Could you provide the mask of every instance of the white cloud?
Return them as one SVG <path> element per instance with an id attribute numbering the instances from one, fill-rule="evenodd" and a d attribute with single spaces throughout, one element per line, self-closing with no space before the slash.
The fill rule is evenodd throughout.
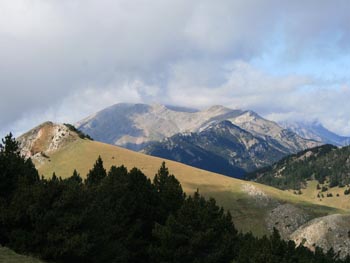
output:
<path id="1" fill-rule="evenodd" d="M 199 65 L 189 63 L 177 65 L 174 70 L 173 75 L 169 85 L 168 96 L 171 103 L 179 103 L 184 106 L 189 106 L 204 107 L 213 104 L 222 104 L 229 107 L 254 110 L 270 119 L 278 121 L 287 119 L 292 120 L 308 120 L 306 121 L 318 120 L 331 130 L 344 134 L 350 134 L 350 119 L 348 115 L 350 111 L 350 104 L 347 102 L 350 97 L 350 88 L 346 85 L 339 86 L 337 85 L 327 86 L 319 80 L 308 76 L 291 75 L 275 76 L 260 70 L 242 61 L 236 61 L 230 65 L 229 70 L 216 72 L 218 74 L 222 73 L 226 78 L 217 86 L 210 85 L 210 81 L 204 82 L 197 81 L 200 75 L 204 74 L 202 81 L 206 80 L 205 71 L 202 72 Z"/>
<path id="2" fill-rule="evenodd" d="M 208 0 L 134 0 L 0 0 L 0 121 L 1 130 L 24 130 L 44 119 L 62 120 L 67 117 L 70 122 L 111 104 L 122 101 L 150 102 L 155 101 L 199 107 L 215 104 L 237 107 L 252 108 L 270 116 L 299 116 L 302 109 L 308 115 L 321 119 L 331 127 L 332 119 L 339 118 L 334 127 L 337 131 L 350 133 L 346 114 L 347 106 L 340 107 L 336 100 L 344 101 L 344 94 L 336 88 L 329 91 L 315 87 L 325 84 L 316 80 L 313 76 L 290 73 L 279 76 L 252 66 L 252 61 L 266 55 L 275 48 L 275 39 L 283 43 L 280 59 L 292 65 L 305 57 L 324 57 L 324 63 L 348 51 L 350 15 L 348 11 L 348 1 L 311 1 L 246 0 L 238 1 L 224 0 L 219 2 Z M 303 91 L 305 85 L 313 86 L 314 91 Z M 345 80 L 334 80 L 346 84 Z M 321 108 L 321 103 L 329 108 Z"/>
<path id="3" fill-rule="evenodd" d="M 274 101 L 277 102 L 286 97 L 299 91 L 303 86 L 311 83 L 311 78 L 303 76 L 273 76 L 267 73 L 257 69 L 245 62 L 241 61 L 234 61 L 223 67 L 216 68 L 206 67 L 201 67 L 201 64 L 191 63 L 179 64 L 174 68 L 172 77 L 169 84 L 168 96 L 172 103 L 179 102 L 188 106 L 192 104 L 200 107 L 207 106 L 214 102 L 237 108 L 257 108 L 261 110 L 266 107 L 266 111 L 273 110 L 275 103 L 270 103 Z M 219 81 L 212 82 L 210 78 L 206 75 L 209 71 L 215 71 L 214 76 L 221 76 L 220 84 L 214 84 Z M 270 105 L 270 107 L 265 106 Z"/>
<path id="4" fill-rule="evenodd" d="M 14 131 L 16 136 L 17 136 L 25 132 L 29 129 L 45 121 L 54 121 L 64 123 L 73 123 L 87 116 L 116 103 L 128 101 L 135 103 L 146 102 L 150 103 L 156 101 L 155 99 L 158 95 L 159 90 L 157 87 L 148 85 L 139 80 L 129 81 L 131 82 L 117 83 L 113 83 L 105 87 L 87 87 L 82 90 L 74 91 L 61 101 L 46 108 L 42 108 L 39 110 L 23 113 L 20 118 L 11 124 L 11 126 L 0 129 L 1 138 L 10 131 Z"/>

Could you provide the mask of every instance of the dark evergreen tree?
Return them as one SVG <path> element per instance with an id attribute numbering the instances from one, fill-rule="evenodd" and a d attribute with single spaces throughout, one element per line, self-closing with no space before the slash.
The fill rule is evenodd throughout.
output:
<path id="1" fill-rule="evenodd" d="M 170 215 L 165 225 L 156 225 L 154 232 L 154 236 L 156 241 L 150 250 L 153 262 L 231 262 L 236 254 L 237 240 L 237 232 L 232 223 L 232 219 L 229 213 L 225 213 L 223 209 L 217 206 L 215 200 L 211 199 L 207 201 L 196 192 L 193 197 L 188 197 L 182 206 L 175 215 Z"/>
<path id="2" fill-rule="evenodd" d="M 101 157 L 102 156 L 99 156 L 93 167 L 89 172 L 87 176 L 86 181 L 87 186 L 96 186 L 100 183 L 102 179 L 106 177 L 107 174 L 105 169 L 103 165 L 103 161 Z"/>
<path id="3" fill-rule="evenodd" d="M 16 141 L 11 132 L 9 134 L 5 136 L 6 137 L 2 139 L 2 145 L 0 142 L 0 150 L 2 154 L 7 155 L 18 155 L 16 156 L 20 157 L 19 143 Z"/>
<path id="4" fill-rule="evenodd" d="M 158 196 L 160 200 L 160 213 L 161 221 L 163 224 L 170 213 L 175 213 L 182 205 L 184 201 L 185 195 L 183 192 L 181 185 L 174 175 L 170 174 L 168 169 L 163 161 L 162 164 L 154 178 L 153 183 L 155 188 L 158 193 Z"/>
<path id="5" fill-rule="evenodd" d="M 39 177 L 38 173 L 30 159 L 25 159 L 20 155 L 19 146 L 18 142 L 14 138 L 11 133 L 5 137 L 0 144 L 0 197 L 4 198 L 8 201 L 12 197 L 12 193 L 16 190 L 15 189 L 21 185 L 25 187 L 27 185 L 33 184 L 39 181 Z"/>
<path id="6" fill-rule="evenodd" d="M 96 262 L 148 262 L 148 247 L 151 242 L 152 232 L 153 227 L 156 220 L 156 209 L 157 199 L 156 192 L 149 179 L 139 170 L 134 168 L 128 174 L 125 167 L 112 167 L 107 177 L 103 179 L 99 187 L 95 193 L 91 206 L 88 213 L 88 225 L 90 230 L 89 241 L 93 246 L 90 257 Z"/>
<path id="7" fill-rule="evenodd" d="M 83 180 L 82 179 L 80 175 L 77 171 L 78 170 L 74 169 L 72 176 L 67 179 L 67 181 L 71 181 L 76 183 L 77 184 L 82 185 Z"/>

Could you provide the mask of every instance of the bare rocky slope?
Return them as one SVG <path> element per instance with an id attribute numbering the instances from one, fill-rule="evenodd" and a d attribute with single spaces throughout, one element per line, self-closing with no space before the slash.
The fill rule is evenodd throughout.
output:
<path id="1" fill-rule="evenodd" d="M 301 244 L 313 250 L 317 246 L 321 248 L 325 251 L 327 251 L 331 248 L 333 248 L 334 252 L 342 258 L 346 257 L 350 252 L 350 216 L 348 215 L 334 214 L 314 219 L 299 227 L 295 232 L 290 235 L 290 239 L 295 241 L 297 245 Z"/>
<path id="2" fill-rule="evenodd" d="M 63 124 L 59 124 L 51 122 L 45 122 L 17 138 L 21 150 L 21 154 L 27 158 L 31 158 L 37 162 L 42 163 L 50 157 L 50 154 L 62 148 L 67 145 L 71 142 L 75 141 L 79 136 L 76 132 L 73 131 Z"/>

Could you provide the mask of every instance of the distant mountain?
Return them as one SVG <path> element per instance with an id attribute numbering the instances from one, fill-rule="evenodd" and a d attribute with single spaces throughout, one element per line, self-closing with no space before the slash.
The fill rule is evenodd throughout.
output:
<path id="1" fill-rule="evenodd" d="M 350 145 L 350 137 L 346 137 L 338 135 L 330 131 L 324 127 L 321 123 L 317 122 L 288 122 L 286 121 L 278 123 L 283 127 L 295 133 L 304 138 L 319 141 L 325 144 L 332 144 L 338 146 L 343 146 Z"/>
<path id="2" fill-rule="evenodd" d="M 230 109 L 220 106 L 214 106 L 206 110 L 201 111 L 185 108 L 155 104 L 151 105 L 141 104 L 133 104 L 121 103 L 107 108 L 77 123 L 76 126 L 81 130 L 93 137 L 95 140 L 128 148 L 134 150 L 140 150 L 150 142 L 158 141 L 176 134 L 186 132 L 196 132 L 201 130 L 213 123 L 240 115 L 243 111 Z"/>
<path id="3" fill-rule="evenodd" d="M 179 133 L 196 133 L 201 131 L 213 124 L 227 120 L 241 128 L 265 140 L 275 141 L 280 144 L 281 150 L 287 153 L 294 152 L 319 145 L 319 143 L 313 140 L 307 140 L 288 130 L 281 127 L 276 123 L 265 119 L 252 111 L 233 110 L 222 106 L 217 105 L 201 111 L 187 108 L 154 104 L 153 105 L 120 103 L 107 108 L 80 121 L 76 124 L 77 128 L 99 141 L 124 147 L 135 150 L 142 150 L 149 142 L 156 142 Z"/>
<path id="4" fill-rule="evenodd" d="M 232 176 L 240 177 L 244 171 L 248 171 L 268 165 L 291 153 L 319 145 L 321 143 L 311 140 L 305 139 L 294 133 L 281 127 L 276 123 L 263 118 L 253 111 L 234 110 L 218 105 L 201 111 L 193 109 L 155 104 L 151 105 L 141 104 L 132 104 L 120 103 L 105 109 L 77 123 L 77 127 L 97 140 L 103 142 L 120 146 L 138 151 L 142 151 L 149 154 L 182 162 L 199 168 Z"/>
<path id="5" fill-rule="evenodd" d="M 242 176 L 245 171 L 251 171 L 268 165 L 282 158 L 288 150 L 276 140 L 268 138 L 262 138 L 237 126 L 226 120 L 212 125 L 202 131 L 197 133 L 177 134 L 158 142 L 152 143 L 144 149 L 144 152 L 151 155 L 165 158 L 181 162 L 196 167 L 236 177 Z"/>
<path id="6" fill-rule="evenodd" d="M 276 145 L 279 145 L 279 150 L 286 153 L 286 154 L 295 153 L 301 150 L 321 145 L 317 140 L 310 139 L 306 139 L 291 131 L 280 126 L 275 122 L 263 118 L 256 113 L 252 111 L 245 111 L 239 115 L 233 118 L 228 118 L 229 121 L 243 129 L 247 130 L 256 136 Z"/>

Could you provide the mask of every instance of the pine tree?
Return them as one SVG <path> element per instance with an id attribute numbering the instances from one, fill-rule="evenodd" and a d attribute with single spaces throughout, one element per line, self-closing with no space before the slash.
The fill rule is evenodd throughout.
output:
<path id="1" fill-rule="evenodd" d="M 25 187 L 29 185 L 33 184 L 39 181 L 39 175 L 32 162 L 31 159 L 26 159 L 20 155 L 19 144 L 12 135 L 11 133 L 5 137 L 0 144 L 0 197 L 4 197 L 5 199 L 9 199 L 14 190 L 20 186 Z"/>
<path id="2" fill-rule="evenodd" d="M 155 228 L 154 233 L 155 242 L 151 248 L 152 262 L 208 262 L 232 262 L 237 252 L 237 232 L 232 223 L 232 219 L 230 213 L 225 213 L 223 209 L 217 206 L 215 200 L 211 199 L 207 201 L 196 192 L 193 197 L 189 197 L 185 200 L 183 205 L 174 215 L 170 215 L 164 226 L 158 224 Z"/>
<path id="3" fill-rule="evenodd" d="M 80 185 L 82 184 L 82 179 L 80 175 L 77 171 L 78 170 L 74 169 L 72 176 L 67 179 L 69 181 L 75 182 L 76 183 Z"/>
<path id="4" fill-rule="evenodd" d="M 0 150 L 1 154 L 7 155 L 11 155 L 10 154 L 19 156 L 20 154 L 19 146 L 19 142 L 16 141 L 11 132 L 9 134 L 5 136 L 6 137 L 2 139 L 2 145 L 0 142 Z"/>
<path id="5" fill-rule="evenodd" d="M 163 161 L 162 164 L 154 178 L 153 184 L 157 191 L 160 198 L 161 204 L 161 218 L 164 219 L 160 221 L 165 221 L 169 214 L 175 212 L 182 206 L 185 196 L 182 189 L 181 185 L 174 175 L 170 174 L 168 169 Z"/>
<path id="6" fill-rule="evenodd" d="M 102 179 L 106 177 L 107 174 L 105 169 L 103 166 L 103 162 L 101 157 L 100 155 L 94 165 L 93 169 L 90 170 L 87 176 L 86 183 L 89 186 L 96 186 L 100 183 Z"/>

